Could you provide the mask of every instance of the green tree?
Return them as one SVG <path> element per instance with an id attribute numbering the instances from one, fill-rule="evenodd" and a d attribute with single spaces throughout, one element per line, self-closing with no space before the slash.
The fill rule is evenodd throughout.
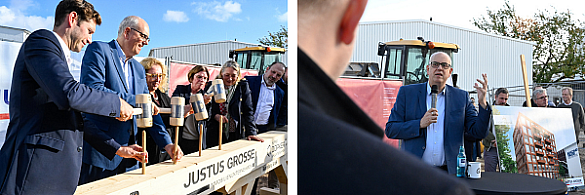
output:
<path id="1" fill-rule="evenodd" d="M 258 42 L 264 45 L 273 46 L 287 49 L 288 45 L 288 32 L 286 27 L 281 25 L 281 29 L 280 30 L 276 32 L 272 32 L 268 31 L 269 35 L 258 39 Z"/>
<path id="2" fill-rule="evenodd" d="M 495 125 L 496 133 L 496 140 L 502 172 L 513 173 L 517 173 L 517 171 L 516 162 L 513 160 L 511 154 L 510 156 L 511 151 L 508 144 L 509 139 L 506 135 L 510 128 L 508 125 Z"/>
<path id="3" fill-rule="evenodd" d="M 533 52 L 532 67 L 533 65 L 533 82 L 540 83 L 558 82 L 564 79 L 570 78 L 583 77 L 584 73 L 585 55 L 584 45 L 585 33 L 584 23 L 573 20 L 570 11 L 564 12 L 558 12 L 540 11 L 531 18 L 524 18 L 517 16 L 514 8 L 507 0 L 502 8 L 495 11 L 487 10 L 487 15 L 480 18 L 474 18 L 473 24 L 480 29 L 486 32 L 490 33 L 522 40 L 533 41 L 536 43 Z"/>

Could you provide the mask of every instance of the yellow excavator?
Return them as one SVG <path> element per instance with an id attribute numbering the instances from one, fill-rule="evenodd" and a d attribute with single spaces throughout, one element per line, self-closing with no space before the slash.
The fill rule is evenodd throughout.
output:
<path id="1" fill-rule="evenodd" d="M 255 47 L 247 47 L 229 51 L 229 57 L 240 64 L 240 68 L 258 70 L 259 75 L 263 74 L 267 67 L 274 62 L 278 61 L 282 61 L 282 55 L 287 51 L 283 48 L 272 47 L 266 46 L 259 46 Z"/>

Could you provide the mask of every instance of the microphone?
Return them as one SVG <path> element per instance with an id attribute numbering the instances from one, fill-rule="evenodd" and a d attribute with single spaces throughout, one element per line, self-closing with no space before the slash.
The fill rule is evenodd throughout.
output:
<path id="1" fill-rule="evenodd" d="M 436 85 L 432 85 L 431 88 L 431 97 L 432 99 L 431 104 L 431 108 L 436 108 L 437 96 L 438 90 L 438 86 Z"/>

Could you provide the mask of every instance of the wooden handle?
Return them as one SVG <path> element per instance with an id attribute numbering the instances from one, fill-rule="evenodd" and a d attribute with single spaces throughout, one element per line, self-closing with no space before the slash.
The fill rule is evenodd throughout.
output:
<path id="1" fill-rule="evenodd" d="M 203 124 L 200 124 L 199 127 L 199 135 L 200 133 L 199 138 L 199 156 L 203 155 L 202 154 L 202 146 L 203 132 L 202 134 L 203 128 Z"/>
<path id="2" fill-rule="evenodd" d="M 223 116 L 220 117 L 219 126 L 219 148 L 217 149 L 221 150 L 222 146 L 222 138 L 223 122 Z"/>
<path id="3" fill-rule="evenodd" d="M 171 108 L 160 108 L 159 106 L 159 114 L 171 114 Z"/>
<path id="4" fill-rule="evenodd" d="M 142 108 L 133 108 L 133 115 L 141 115 L 143 112 Z"/>
<path id="5" fill-rule="evenodd" d="M 177 125 L 175 128 L 175 137 L 174 142 L 175 146 L 173 150 L 174 150 L 174 153 L 173 164 L 176 164 L 177 163 L 178 151 L 178 145 L 179 147 L 178 142 L 179 132 L 179 128 Z"/>
<path id="6" fill-rule="evenodd" d="M 527 72 L 526 68 L 525 57 L 522 53 L 522 55 L 520 55 L 522 70 L 523 73 L 524 87 L 526 99 L 526 103 L 528 107 L 532 107 L 531 103 L 531 99 L 529 91 L 528 82 Z"/>
<path id="7" fill-rule="evenodd" d="M 146 152 L 146 133 L 144 129 L 142 132 L 142 142 L 143 152 Z M 146 174 L 146 156 L 145 154 L 142 158 L 142 173 L 143 175 Z"/>

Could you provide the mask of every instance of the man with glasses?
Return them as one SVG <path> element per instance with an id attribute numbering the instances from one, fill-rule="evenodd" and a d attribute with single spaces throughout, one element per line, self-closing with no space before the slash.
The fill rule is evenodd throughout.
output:
<path id="1" fill-rule="evenodd" d="M 488 131 L 491 109 L 486 100 L 487 82 L 487 74 L 482 74 L 484 80 L 476 79 L 482 85 L 481 87 L 476 83 L 474 87 L 478 92 L 479 114 L 472 104 L 469 95 L 466 91 L 445 84 L 452 72 L 450 55 L 442 52 L 437 52 L 430 56 L 430 64 L 425 67 L 430 78 L 427 83 L 402 86 L 399 91 L 396 102 L 386 125 L 385 133 L 387 137 L 395 139 L 403 139 L 402 148 L 420 158 L 429 164 L 447 171 L 452 175 L 456 174 L 458 148 L 463 145 L 464 132 L 477 139 L 483 139 Z M 436 108 L 432 108 L 431 86 L 438 85 Z"/>
<path id="2" fill-rule="evenodd" d="M 549 107 L 548 99 L 549 97 L 547 94 L 547 93 L 546 89 L 539 88 L 539 89 L 534 90 L 532 95 L 533 95 L 535 105 L 532 106 L 534 107 Z"/>
<path id="3" fill-rule="evenodd" d="M 149 44 L 149 26 L 142 18 L 135 16 L 129 16 L 124 18 L 119 27 L 117 39 L 113 40 L 109 43 L 96 41 L 89 45 L 83 59 L 81 70 L 81 83 L 85 84 L 98 90 L 115 93 L 130 104 L 136 107 L 136 95 L 149 93 L 146 81 L 146 74 L 143 66 L 132 57 L 139 54 L 143 46 Z M 138 134 L 135 120 L 131 116 L 129 121 L 119 121 L 87 113 L 84 115 L 85 133 L 101 139 L 87 139 L 84 143 L 83 164 L 79 183 L 82 184 L 139 168 L 136 160 L 141 161 L 139 154 L 145 150 L 136 144 Z M 147 129 L 157 145 L 164 149 L 173 157 L 177 155 L 179 160 L 183 155 L 181 150 L 176 155 L 173 151 L 174 146 L 161 118 L 157 113 L 157 108 L 155 105 L 153 120 L 153 127 Z"/>

